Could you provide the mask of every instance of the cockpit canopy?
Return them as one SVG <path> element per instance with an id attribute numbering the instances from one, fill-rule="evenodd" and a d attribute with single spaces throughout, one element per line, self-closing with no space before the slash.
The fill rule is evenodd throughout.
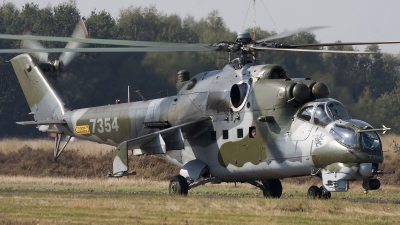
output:
<path id="1" fill-rule="evenodd" d="M 330 129 L 329 133 L 332 134 L 335 139 L 336 140 L 343 145 L 349 148 L 360 148 L 365 151 L 381 151 L 382 146 L 381 145 L 381 141 L 378 134 L 374 131 L 364 132 L 357 132 L 351 127 L 338 124 L 334 124 L 334 126 Z M 354 120 L 351 120 L 350 123 L 354 122 Z M 359 134 L 359 138 L 357 138 L 357 134 Z"/>
<path id="2" fill-rule="evenodd" d="M 345 107 L 339 102 L 335 101 L 329 101 L 325 102 L 314 102 L 315 104 L 310 105 L 303 108 L 298 112 L 297 117 L 298 118 L 303 120 L 312 122 L 317 125 L 324 127 L 330 123 L 339 119 L 344 120 L 352 119 L 351 118 Z"/>
<path id="3" fill-rule="evenodd" d="M 324 127 L 333 122 L 336 121 L 329 129 L 329 133 L 341 144 L 349 148 L 359 148 L 364 151 L 381 151 L 382 147 L 379 135 L 374 131 L 368 131 L 368 129 L 372 129 L 372 126 L 363 121 L 352 119 L 344 106 L 339 102 L 333 99 L 322 99 L 318 101 L 310 102 L 297 113 L 297 118 Z"/>

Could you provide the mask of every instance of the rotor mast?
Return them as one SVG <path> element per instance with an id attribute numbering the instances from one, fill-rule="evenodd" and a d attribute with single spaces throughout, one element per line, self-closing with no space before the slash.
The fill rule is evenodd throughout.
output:
<path id="1" fill-rule="evenodd" d="M 254 11 L 253 24 L 252 40 L 255 41 L 256 41 L 256 12 L 255 1 L 257 0 L 253 0 L 253 9 Z"/>

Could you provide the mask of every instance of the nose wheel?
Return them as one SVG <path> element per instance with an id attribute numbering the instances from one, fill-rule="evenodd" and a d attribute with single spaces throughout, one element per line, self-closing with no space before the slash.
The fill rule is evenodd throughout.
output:
<path id="1" fill-rule="evenodd" d="M 320 188 L 321 193 L 321 197 L 319 198 L 324 199 L 330 199 L 331 197 L 331 192 L 329 191 L 322 185 Z"/>
<path id="2" fill-rule="evenodd" d="M 323 186 L 322 185 L 319 189 L 317 186 L 314 185 L 310 187 L 307 192 L 307 198 L 310 199 L 330 199 L 331 197 L 331 192 L 330 192 Z"/>
<path id="3" fill-rule="evenodd" d="M 321 191 L 319 187 L 318 189 L 318 187 L 314 185 L 310 187 L 307 192 L 307 198 L 310 199 L 316 199 L 320 198 L 321 194 Z"/>

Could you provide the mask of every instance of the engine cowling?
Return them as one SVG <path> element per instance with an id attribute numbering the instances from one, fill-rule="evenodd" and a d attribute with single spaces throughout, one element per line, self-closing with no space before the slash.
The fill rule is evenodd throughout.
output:
<path id="1" fill-rule="evenodd" d="M 307 102 L 310 101 L 321 98 L 328 98 L 329 96 L 329 89 L 327 85 L 323 83 L 314 81 L 308 78 L 307 78 L 303 80 L 296 80 L 292 83 L 286 86 L 286 98 L 288 102 L 294 106 L 298 106 Z"/>
<path id="2" fill-rule="evenodd" d="M 242 105 L 246 97 L 248 90 L 248 84 L 244 83 L 240 83 L 242 84 L 234 84 L 231 89 L 230 93 L 230 97 L 231 101 L 233 107 L 237 108 Z"/>

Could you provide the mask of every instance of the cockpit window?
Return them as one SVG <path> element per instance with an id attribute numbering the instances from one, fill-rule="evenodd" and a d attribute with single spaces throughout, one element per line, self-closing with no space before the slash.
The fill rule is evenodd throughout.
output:
<path id="1" fill-rule="evenodd" d="M 361 135 L 361 142 L 363 150 L 370 150 L 372 151 L 377 150 L 381 150 L 381 146 L 379 136 L 375 133 L 377 132 L 362 132 Z"/>
<path id="2" fill-rule="evenodd" d="M 312 113 L 313 113 L 313 106 L 308 106 L 310 107 L 303 108 L 297 115 L 297 117 L 303 120 L 310 121 Z"/>
<path id="3" fill-rule="evenodd" d="M 348 147 L 353 148 L 358 147 L 357 135 L 354 129 L 345 126 L 337 125 L 338 124 L 334 125 L 330 131 L 330 132 L 337 141 L 342 144 Z"/>
<path id="4" fill-rule="evenodd" d="M 346 120 L 351 119 L 351 118 L 347 111 L 343 105 L 337 102 L 329 102 L 327 105 L 327 110 L 330 115 L 333 119 L 334 120 L 340 120 L 338 119 Z"/>
<path id="5" fill-rule="evenodd" d="M 329 123 L 333 121 L 328 117 L 327 113 L 326 113 L 324 108 L 325 108 L 323 104 L 321 104 L 317 106 L 314 113 L 314 123 L 317 125 L 322 125 L 320 126 L 324 127 L 329 124 Z"/>

